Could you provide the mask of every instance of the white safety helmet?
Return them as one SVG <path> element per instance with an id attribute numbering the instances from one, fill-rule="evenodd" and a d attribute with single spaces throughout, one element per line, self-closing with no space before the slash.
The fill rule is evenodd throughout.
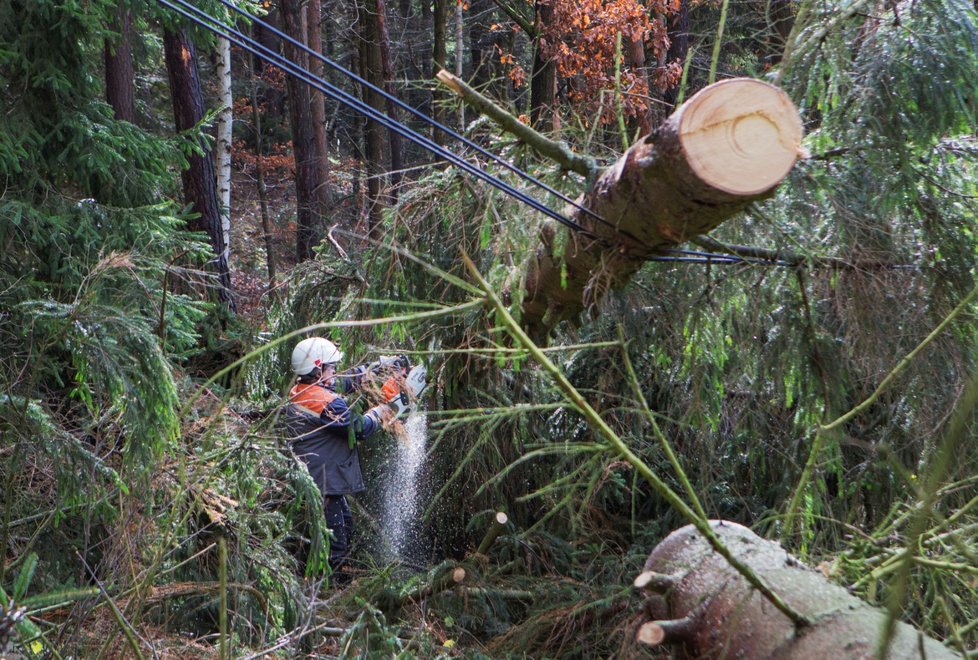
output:
<path id="1" fill-rule="evenodd" d="M 336 345 L 322 337 L 311 337 L 303 340 L 297 344 L 292 353 L 291 362 L 293 371 L 299 376 L 310 374 L 316 367 L 339 363 L 342 359 L 343 355 Z"/>

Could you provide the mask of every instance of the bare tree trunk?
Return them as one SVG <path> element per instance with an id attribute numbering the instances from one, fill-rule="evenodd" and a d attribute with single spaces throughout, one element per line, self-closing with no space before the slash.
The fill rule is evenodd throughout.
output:
<path id="1" fill-rule="evenodd" d="M 539 1 L 535 3 L 535 22 L 534 55 L 531 77 L 531 89 L 530 112 L 531 126 L 542 132 L 547 132 L 553 129 L 553 108 L 555 100 L 556 76 L 556 67 L 554 62 L 546 56 L 540 44 L 541 35 L 545 26 L 553 20 L 553 10 L 549 0 Z"/>
<path id="2" fill-rule="evenodd" d="M 231 55 L 230 40 L 219 38 L 217 42 L 218 47 L 215 56 L 219 82 L 219 100 L 221 109 L 218 115 L 215 160 L 217 175 L 217 188 L 222 225 L 222 231 L 224 243 L 222 251 L 224 259 L 229 263 L 230 243 L 231 161 L 233 109 L 231 70 Z"/>
<path id="3" fill-rule="evenodd" d="M 111 42 L 107 40 L 104 47 L 106 90 L 106 100 L 112 106 L 115 118 L 135 123 L 134 94 L 134 80 L 135 76 L 132 51 L 133 28 L 131 11 L 120 4 L 117 8 L 113 29 L 119 32 L 119 37 Z"/>
<path id="4" fill-rule="evenodd" d="M 258 87 L 261 76 L 262 66 L 253 54 L 249 54 L 250 69 L 252 73 L 252 83 L 251 96 L 253 129 L 255 134 L 256 173 L 256 182 L 259 199 L 263 238 L 266 255 L 266 263 L 269 285 L 269 290 L 274 291 L 277 285 L 276 280 L 276 272 L 268 204 L 267 190 L 265 181 L 263 129 L 259 107 Z"/>
<path id="5" fill-rule="evenodd" d="M 768 37 L 770 57 L 773 63 L 779 62 L 792 28 L 794 20 L 794 14 L 790 0 L 768 0 L 766 8 L 766 16 L 768 24 L 772 32 Z"/>
<path id="6" fill-rule="evenodd" d="M 676 62 L 684 66 L 689 48 L 688 18 L 689 0 L 680 0 L 679 8 L 676 12 L 666 17 L 667 25 L 667 32 L 670 43 L 665 62 L 661 64 Z M 671 104 L 676 104 L 680 87 L 678 83 L 664 91 L 663 96 L 665 101 Z"/>
<path id="7" fill-rule="evenodd" d="M 391 96 L 395 96 L 393 68 L 389 35 L 387 25 L 385 0 L 376 0 L 376 33 L 379 43 L 382 73 L 385 91 Z M 395 133 L 388 131 L 388 138 L 390 153 L 390 203 L 396 205 L 403 166 L 403 150 L 400 136 Z M 397 120 L 397 108 L 392 100 L 386 99 L 385 103 L 387 114 L 391 119 Z"/>
<path id="8" fill-rule="evenodd" d="M 316 151 L 319 156 L 321 171 L 323 177 L 322 185 L 326 187 L 326 196 L 329 197 L 328 180 L 329 176 L 328 147 L 326 133 L 326 115 L 324 94 L 317 90 L 311 90 L 311 105 Z M 321 0 L 308 0 L 306 7 L 307 40 L 309 49 L 319 54 L 323 53 L 321 27 L 322 13 Z M 312 57 L 309 61 L 309 71 L 318 78 L 322 78 L 324 73 L 324 65 L 320 59 Z M 327 199 L 327 204 L 331 207 L 331 200 Z"/>
<path id="9" fill-rule="evenodd" d="M 648 80 L 646 73 L 646 64 L 647 60 L 644 42 L 640 37 L 623 43 L 623 58 L 628 67 L 640 75 L 644 80 Z M 629 121 L 629 143 L 634 135 L 643 136 L 651 132 L 652 128 L 650 111 L 646 104 L 646 110 L 640 113 Z M 648 90 L 651 92 L 651 85 Z"/>
<path id="10" fill-rule="evenodd" d="M 328 185 L 324 170 L 325 154 L 318 153 L 312 106 L 312 95 L 310 87 L 291 76 L 286 76 L 290 110 L 290 117 L 296 173 L 295 172 L 298 229 L 297 234 L 297 258 L 301 261 L 314 257 L 313 249 L 322 239 L 324 218 L 328 209 Z M 285 32 L 298 42 L 305 43 L 308 32 L 304 23 L 301 0 L 280 0 L 280 10 Z M 298 47 L 285 43 L 283 47 L 285 56 L 303 67 L 308 67 L 309 59 L 306 53 Z"/>
<path id="11" fill-rule="evenodd" d="M 464 63 L 463 30 L 463 2 L 456 2 L 455 23 L 455 75 L 460 78 L 463 78 Z M 464 104 L 459 104 L 458 109 L 458 126 L 460 131 L 464 131 L 465 127 L 465 108 Z"/>
<path id="12" fill-rule="evenodd" d="M 371 237 L 377 237 L 383 221 L 383 211 L 388 202 L 383 194 L 385 166 L 385 147 L 383 127 L 373 120 L 366 120 L 364 127 L 364 138 L 367 181 L 367 211 L 368 233 Z M 374 0 L 366 0 L 359 11 L 360 51 L 361 73 L 366 80 L 376 87 L 382 88 L 384 84 L 383 75 L 383 66 L 376 16 L 378 12 L 378 3 Z M 366 87 L 363 92 L 365 102 L 374 109 L 383 112 L 385 108 L 385 101 L 382 95 Z"/>
<path id="13" fill-rule="evenodd" d="M 733 555 L 752 569 L 785 602 L 812 623 L 800 630 L 783 614 L 775 609 L 690 525 L 674 532 L 654 548 L 634 585 L 647 595 L 646 614 L 650 619 L 638 629 L 638 641 L 651 645 L 675 645 L 675 658 L 835 658 L 839 660 L 874 657 L 887 614 L 851 595 L 844 588 L 830 583 L 820 572 L 807 568 L 776 543 L 760 538 L 744 526 L 728 521 L 711 521 L 711 528 Z M 943 645 L 900 622 L 886 657 L 895 659 L 959 657 Z"/>
<path id="14" fill-rule="evenodd" d="M 201 141 L 202 155 L 193 154 L 187 157 L 189 165 L 181 174 L 185 199 L 200 216 L 188 224 L 191 230 L 207 232 L 215 255 L 215 266 L 220 286 L 218 297 L 229 309 L 234 310 L 234 302 L 232 297 L 229 267 L 223 253 L 224 245 L 223 227 L 218 206 L 214 165 L 207 142 Z M 181 33 L 167 30 L 164 34 L 164 55 L 169 78 L 176 127 L 177 131 L 187 131 L 196 126 L 204 116 L 204 107 L 197 67 L 195 46 Z"/>
<path id="15" fill-rule="evenodd" d="M 433 52 L 432 57 L 433 61 L 431 77 L 435 77 L 440 69 L 447 68 L 446 62 L 447 58 L 447 27 L 449 0 L 434 0 L 433 25 Z M 432 93 L 432 115 L 435 120 L 444 125 L 448 119 L 444 108 L 445 98 L 435 89 Z M 438 144 L 444 146 L 446 142 L 446 136 L 439 130 L 433 128 L 433 140 Z"/>
<path id="16" fill-rule="evenodd" d="M 637 142 L 612 166 L 606 170 L 579 202 L 602 220 L 576 209 L 570 217 L 585 230 L 573 233 L 561 252 L 556 252 L 556 227 L 550 224 L 543 233 L 543 241 L 527 271 L 523 309 L 523 324 L 535 338 L 543 340 L 560 320 L 575 319 L 586 308 L 597 304 L 609 290 L 623 286 L 647 259 L 710 230 L 743 209 L 748 203 L 769 196 L 801 155 L 802 128 L 797 111 L 782 90 L 753 79 L 730 79 L 707 87 L 684 104 L 656 132 Z"/>

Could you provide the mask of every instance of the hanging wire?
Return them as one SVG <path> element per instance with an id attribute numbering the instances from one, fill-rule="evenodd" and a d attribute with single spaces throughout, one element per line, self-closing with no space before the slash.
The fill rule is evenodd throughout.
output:
<path id="1" fill-rule="evenodd" d="M 458 155 L 312 73 L 302 66 L 272 50 L 212 15 L 192 5 L 186 0 L 157 0 L 158 3 L 174 11 L 194 24 L 223 38 L 319 91 L 331 99 L 345 105 L 441 158 L 508 195 L 568 227 L 605 244 L 609 243 L 570 218 L 487 172 Z M 614 226 L 590 210 L 580 205 L 527 173 L 417 110 L 273 27 L 225 0 L 218 0 L 224 5 L 318 59 L 333 69 L 390 100 L 396 105 L 521 177 L 609 226 Z M 675 249 L 663 251 L 668 255 L 675 254 L 690 256 L 651 256 L 648 261 L 714 264 L 720 265 L 746 264 L 792 267 L 789 262 L 740 257 L 733 255 Z"/>
<path id="2" fill-rule="evenodd" d="M 420 120 L 509 170 L 524 180 L 555 196 L 562 201 L 589 215 L 605 225 L 614 228 L 614 225 L 589 209 L 497 155 L 487 150 L 480 145 L 406 103 L 382 88 L 374 85 L 367 80 L 285 33 L 227 0 L 218 0 L 221 4 L 271 33 L 293 45 L 354 82 L 392 102 L 395 106 L 409 113 Z"/>
<path id="3" fill-rule="evenodd" d="M 221 37 L 264 60 L 321 92 L 331 99 L 347 105 L 356 111 L 377 122 L 404 138 L 417 144 L 469 174 L 491 185 L 499 190 L 564 225 L 598 240 L 603 240 L 592 232 L 564 215 L 467 161 L 453 152 L 394 120 L 346 92 L 315 76 L 299 65 L 271 50 L 203 11 L 183 0 L 174 0 L 179 6 L 168 0 L 157 0 L 158 3 L 176 12 L 193 23 Z"/>

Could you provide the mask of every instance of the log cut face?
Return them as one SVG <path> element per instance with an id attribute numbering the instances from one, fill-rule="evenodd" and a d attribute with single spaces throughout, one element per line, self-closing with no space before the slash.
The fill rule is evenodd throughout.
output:
<path id="1" fill-rule="evenodd" d="M 713 520 L 710 525 L 723 543 L 793 609 L 814 623 L 797 632 L 791 621 L 748 585 L 691 525 L 673 532 L 654 549 L 645 565 L 645 570 L 670 577 L 660 594 L 650 594 L 646 604 L 650 621 L 640 629 L 639 640 L 653 644 L 675 644 L 678 657 L 702 658 L 707 657 L 766 659 L 827 658 L 834 660 L 872 658 L 886 619 L 885 613 L 828 581 L 820 572 L 806 567 L 776 543 L 761 538 L 740 524 Z M 908 624 L 899 624 L 887 658 L 950 658 L 959 657 L 938 642 L 924 636 Z"/>
<path id="2" fill-rule="evenodd" d="M 657 130 L 631 147 L 615 164 L 606 170 L 578 202 L 598 217 L 574 208 L 566 213 L 587 231 L 574 233 L 560 251 L 556 249 L 556 227 L 545 228 L 542 244 L 528 270 L 523 309 L 524 324 L 536 338 L 544 338 L 560 320 L 576 318 L 584 309 L 598 302 L 610 289 L 622 287 L 647 259 L 712 229 L 754 201 L 769 196 L 801 156 L 802 127 L 796 108 L 780 89 L 754 79 L 731 79 L 709 86 L 692 97 Z"/>

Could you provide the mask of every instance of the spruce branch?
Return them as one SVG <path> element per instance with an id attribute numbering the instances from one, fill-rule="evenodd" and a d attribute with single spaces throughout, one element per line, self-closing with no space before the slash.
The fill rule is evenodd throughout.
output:
<path id="1" fill-rule="evenodd" d="M 799 629 L 812 625 L 808 618 L 796 611 L 760 579 L 757 574 L 726 547 L 710 526 L 708 520 L 695 511 L 639 457 L 628 446 L 589 403 L 545 353 L 536 345 L 512 316 L 489 284 L 483 277 L 467 254 L 463 251 L 461 257 L 470 274 L 479 285 L 510 335 L 527 349 L 534 360 L 548 374 L 570 403 L 587 421 L 592 428 L 600 435 L 672 506 L 687 520 L 691 523 L 717 553 L 752 586 L 756 589 Z"/>
<path id="2" fill-rule="evenodd" d="M 548 138 L 520 120 L 488 98 L 471 87 L 458 77 L 443 69 L 435 76 L 439 81 L 457 94 L 466 103 L 495 122 L 504 130 L 512 134 L 545 157 L 557 163 L 562 169 L 575 172 L 586 177 L 588 181 L 593 181 L 599 172 L 599 168 L 594 158 L 576 153 L 565 143 Z"/>
<path id="3" fill-rule="evenodd" d="M 884 378 L 871 395 L 847 412 L 829 423 L 820 425 L 815 434 L 807 460 L 789 503 L 785 516 L 784 534 L 789 535 L 793 532 L 794 520 L 799 510 L 802 498 L 807 490 L 826 436 L 859 415 L 875 403 L 880 396 L 923 350 L 937 338 L 949 324 L 955 320 L 970 304 L 978 294 L 978 285 L 962 299 L 962 300 L 913 350 L 901 359 L 898 363 Z"/>

